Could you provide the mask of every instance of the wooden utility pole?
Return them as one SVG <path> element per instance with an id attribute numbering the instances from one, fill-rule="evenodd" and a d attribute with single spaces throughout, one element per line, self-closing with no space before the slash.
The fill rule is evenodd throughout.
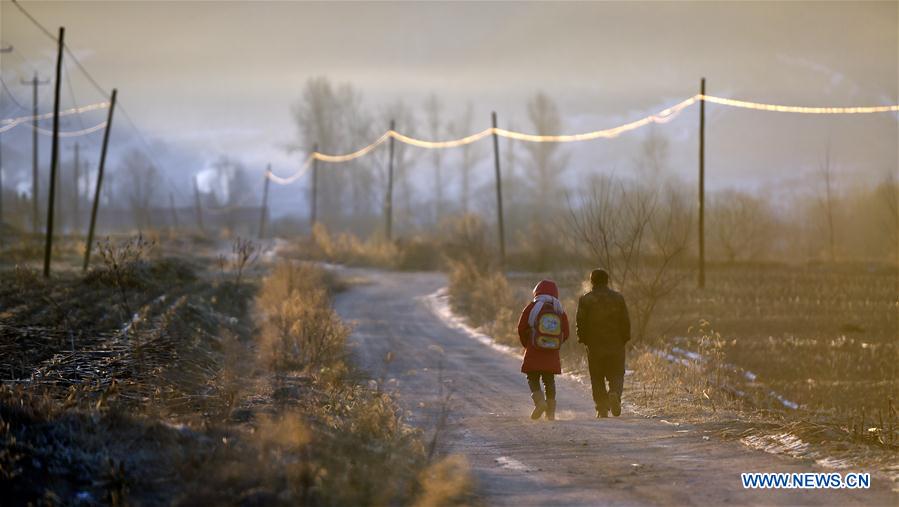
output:
<path id="1" fill-rule="evenodd" d="M 22 84 L 31 85 L 33 90 L 32 111 L 33 115 L 32 124 L 32 208 L 32 232 L 36 234 L 39 232 L 40 220 L 38 203 L 39 199 L 39 170 L 38 129 L 39 125 L 37 117 L 38 115 L 38 86 L 49 84 L 51 80 L 39 80 L 36 71 L 31 81 L 21 81 Z"/>
<path id="2" fill-rule="evenodd" d="M 504 223 L 501 176 L 500 157 L 498 140 L 498 136 L 496 132 L 497 126 L 497 116 L 495 112 L 491 112 L 493 132 L 492 134 L 494 150 L 495 166 L 495 181 L 497 204 L 498 230 L 500 254 L 500 266 L 505 267 L 505 246 Z"/>
<path id="3" fill-rule="evenodd" d="M 313 147 L 312 157 L 313 156 L 312 164 L 311 183 L 310 212 L 310 233 L 313 230 L 317 222 L 317 200 L 318 178 L 318 160 L 315 156 L 318 151 L 318 146 L 316 143 Z"/>
<path id="4" fill-rule="evenodd" d="M 3 168 L 2 163 L 2 133 L 0 133 L 0 228 L 2 228 L 3 222 L 3 195 L 2 172 Z M 6 47 L 0 48 L 0 53 L 9 53 L 13 51 L 13 46 Z M 3 233 L 0 229 L 0 246 L 4 245 Z"/>
<path id="5" fill-rule="evenodd" d="M 386 226 L 385 230 L 386 238 L 388 242 L 392 241 L 393 199 L 394 162 L 395 144 L 395 139 L 391 135 L 389 142 L 388 182 L 388 187 L 386 197 L 385 213 L 386 217 Z M 395 121 L 391 119 L 390 126 L 390 132 L 395 131 Z"/>
<path id="6" fill-rule="evenodd" d="M 64 47 L 64 27 L 60 27 L 58 39 L 58 55 L 56 67 L 56 78 L 54 96 L 53 121 L 53 130 L 50 171 L 50 184 L 48 201 L 47 224 L 45 238 L 44 268 L 43 273 L 45 278 L 49 278 L 52 253 L 53 230 L 54 222 L 54 211 L 59 152 L 59 110 L 62 75 L 62 63 Z"/>
<path id="7" fill-rule="evenodd" d="M 98 173 L 92 207 L 87 240 L 83 264 L 83 270 L 86 271 L 89 265 L 94 235 L 100 197 L 107 153 L 117 96 L 117 89 L 112 89 L 110 102 L 99 162 Z"/>
<path id="8" fill-rule="evenodd" d="M 705 172 L 704 167 L 705 141 L 704 137 L 705 127 L 705 78 L 701 78 L 701 87 L 700 92 L 701 96 L 700 105 L 699 144 L 699 176 L 698 180 L 699 190 L 699 210 L 698 229 L 699 245 L 698 260 L 699 264 L 698 283 L 698 287 L 701 289 L 705 287 L 705 244 L 704 221 L 705 208 L 704 195 L 704 188 Z"/>
<path id="9" fill-rule="evenodd" d="M 267 212 L 267 205 L 270 181 L 269 175 L 271 172 L 271 164 L 268 163 L 264 177 L 264 183 L 261 214 L 259 229 L 259 238 L 261 241 L 264 237 L 265 227 Z"/>
<path id="10" fill-rule="evenodd" d="M 197 177 L 195 174 L 193 181 L 193 185 L 195 201 L 195 209 L 197 224 L 199 229 L 201 233 L 205 233 L 204 227 L 200 195 L 198 187 Z"/>

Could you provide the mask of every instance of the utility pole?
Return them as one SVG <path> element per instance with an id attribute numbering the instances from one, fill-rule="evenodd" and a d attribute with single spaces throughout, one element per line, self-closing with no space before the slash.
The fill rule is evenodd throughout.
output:
<path id="1" fill-rule="evenodd" d="M 316 143 L 313 147 L 313 153 L 311 181 L 310 214 L 310 234 L 315 227 L 317 220 L 317 198 L 318 176 L 318 160 L 316 156 L 318 152 L 318 146 Z"/>
<path id="2" fill-rule="evenodd" d="M 38 204 L 39 198 L 39 173 L 38 126 L 39 126 L 37 118 L 38 114 L 38 86 L 49 84 L 51 80 L 39 80 L 36 71 L 31 81 L 20 81 L 24 85 L 31 85 L 33 89 L 33 101 L 32 108 L 33 118 L 32 123 L 33 127 L 32 138 L 32 232 L 36 234 L 39 232 L 40 220 Z"/>
<path id="3" fill-rule="evenodd" d="M 83 270 L 86 271 L 89 265 L 92 245 L 93 241 L 103 178 L 106 158 L 116 102 L 117 94 L 117 89 L 112 89 L 107 120 L 104 135 L 98 169 L 98 173 L 93 202 L 83 265 Z"/>
<path id="4" fill-rule="evenodd" d="M 388 184 L 385 209 L 386 221 L 386 238 L 388 242 L 392 241 L 393 190 L 395 139 L 391 135 L 389 142 Z M 395 129 L 395 121 L 391 119 L 390 126 L 390 130 L 392 133 Z"/>
<path id="5" fill-rule="evenodd" d="M 492 112 L 492 125 L 493 129 L 492 133 L 494 150 L 495 166 L 495 180 L 497 203 L 498 229 L 500 253 L 500 266 L 505 267 L 505 246 L 504 223 L 501 176 L 500 157 L 497 130 L 497 116 L 495 112 Z"/>
<path id="6" fill-rule="evenodd" d="M 698 224 L 699 230 L 699 262 L 698 287 L 701 289 L 705 287 L 705 246 L 704 223 L 705 204 L 704 199 L 704 184 L 705 176 L 704 163 L 705 141 L 704 137 L 705 127 L 705 78 L 701 78 L 701 87 L 700 92 L 701 96 L 700 105 L 699 144 L 699 217 Z"/>
<path id="7" fill-rule="evenodd" d="M 0 228 L 2 228 L 3 223 L 3 194 L 2 173 L 3 169 L 2 162 L 2 133 L 0 133 Z M 0 48 L 0 54 L 9 53 L 13 51 L 13 46 L 6 47 Z M 2 230 L 0 230 L 0 247 L 4 246 L 4 241 L 3 237 Z"/>
<path id="8" fill-rule="evenodd" d="M 44 269 L 44 277 L 49 279 L 51 262 L 54 219 L 54 210 L 59 153 L 59 112 L 62 71 L 62 63 L 64 47 L 64 27 L 60 27 L 58 39 L 58 54 L 56 68 L 56 78 L 54 96 L 53 121 L 53 132 L 50 169 L 51 169 L 46 231 L 45 238 Z"/>
<path id="9" fill-rule="evenodd" d="M 195 201 L 195 209 L 197 224 L 201 233 L 205 233 L 203 222 L 203 218 L 201 205 L 201 201 L 198 186 L 197 180 L 197 176 L 195 174 L 193 181 L 193 185 Z"/>
<path id="10" fill-rule="evenodd" d="M 262 205 L 259 232 L 259 239 L 262 240 L 264 236 L 266 218 L 267 214 L 267 205 L 269 188 L 270 182 L 269 175 L 271 172 L 271 165 L 270 162 L 267 166 L 264 178 L 264 183 Z"/>

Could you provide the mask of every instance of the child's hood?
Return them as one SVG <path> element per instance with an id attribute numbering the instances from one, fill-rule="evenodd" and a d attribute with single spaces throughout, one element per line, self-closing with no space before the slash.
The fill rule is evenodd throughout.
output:
<path id="1" fill-rule="evenodd" d="M 553 280 L 544 279 L 539 282 L 533 289 L 533 294 L 535 298 L 541 295 L 548 295 L 554 298 L 559 299 L 559 293 L 557 285 Z"/>

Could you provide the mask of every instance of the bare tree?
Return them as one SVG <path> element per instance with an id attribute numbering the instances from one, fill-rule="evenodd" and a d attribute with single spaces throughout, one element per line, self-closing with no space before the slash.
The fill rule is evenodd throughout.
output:
<path id="1" fill-rule="evenodd" d="M 298 141 L 291 148 L 305 153 L 317 143 L 319 151 L 326 153 L 337 153 L 354 151 L 370 142 L 371 120 L 364 112 L 360 93 L 350 84 L 346 83 L 334 86 L 327 77 L 315 77 L 307 81 L 300 99 L 291 109 L 298 129 Z M 354 162 L 344 166 L 345 170 L 319 171 L 319 204 L 321 208 L 320 216 L 323 221 L 334 222 L 343 216 L 347 199 L 346 190 L 350 190 L 351 208 L 360 213 L 366 200 L 363 196 L 371 187 L 371 173 L 364 170 L 370 167 L 362 162 Z"/>
<path id="2" fill-rule="evenodd" d="M 819 204 L 824 214 L 825 224 L 828 241 L 828 250 L 831 263 L 836 260 L 835 245 L 835 227 L 834 222 L 835 198 L 832 186 L 831 150 L 829 141 L 825 151 L 824 158 L 820 166 L 820 172 L 824 186 L 823 196 L 819 197 Z"/>
<path id="3" fill-rule="evenodd" d="M 387 125 L 376 125 L 373 121 L 370 114 L 364 108 L 361 94 L 348 85 L 341 85 L 339 94 L 342 105 L 342 123 L 346 129 L 346 143 L 342 149 L 346 151 L 353 151 L 365 145 L 382 133 Z M 345 169 L 350 188 L 350 208 L 352 215 L 357 222 L 366 217 L 374 211 L 375 185 L 374 164 L 378 160 L 374 158 L 369 160 L 361 159 L 353 160 L 345 164 Z"/>
<path id="4" fill-rule="evenodd" d="M 526 167 L 529 173 L 528 177 L 535 201 L 541 204 L 535 209 L 544 211 L 555 203 L 559 202 L 560 190 L 559 182 L 562 174 L 566 168 L 568 156 L 560 152 L 561 148 L 558 143 L 526 143 L 525 148 L 529 158 Z M 562 120 L 557 105 L 545 93 L 539 92 L 527 104 L 528 119 L 537 135 L 550 135 L 559 134 L 563 129 Z"/>
<path id="5" fill-rule="evenodd" d="M 665 170 L 667 169 L 670 148 L 670 144 L 667 138 L 661 131 L 656 124 L 651 124 L 647 130 L 647 135 L 641 144 L 640 151 L 635 162 L 638 173 L 644 178 L 660 181 L 666 178 Z"/>
<path id="6" fill-rule="evenodd" d="M 411 177 L 411 169 L 422 152 L 404 143 L 397 142 L 394 149 L 394 196 L 400 195 L 401 206 L 396 215 L 399 219 L 397 223 L 404 221 L 408 223 L 415 221 L 415 214 L 413 208 L 415 204 L 414 199 L 416 193 L 414 189 L 414 183 Z M 388 105 L 383 115 L 395 121 L 396 129 L 404 134 L 415 137 L 417 133 L 417 120 L 412 110 L 401 98 Z"/>
<path id="7" fill-rule="evenodd" d="M 472 193 L 472 187 L 471 174 L 474 166 L 480 154 L 480 148 L 477 143 L 471 143 L 460 147 L 461 157 L 460 171 L 461 175 L 460 188 L 460 200 L 463 213 L 468 213 L 471 207 Z M 448 128 L 453 138 L 459 138 L 470 135 L 473 131 L 474 117 L 474 109 L 472 103 L 468 102 L 461 116 L 449 124 Z"/>
<path id="8" fill-rule="evenodd" d="M 774 223 L 773 216 L 766 201 L 746 193 L 735 191 L 724 191 L 712 195 L 709 204 L 708 222 L 710 238 L 729 263 L 740 259 L 753 260 L 764 254 L 770 245 L 771 231 Z"/>
<path id="9" fill-rule="evenodd" d="M 882 208 L 885 212 L 881 221 L 888 240 L 891 253 L 895 260 L 899 263 L 899 184 L 893 171 L 889 171 L 884 179 L 877 187 L 874 192 L 879 195 Z"/>
<path id="10" fill-rule="evenodd" d="M 122 177 L 119 181 L 121 192 L 125 197 L 134 217 L 135 225 L 140 229 L 151 226 L 150 206 L 154 196 L 160 187 L 160 175 L 157 169 L 142 151 L 134 149 L 127 153 L 122 164 L 121 173 Z"/>
<path id="11" fill-rule="evenodd" d="M 601 176 L 594 179 L 589 187 L 580 194 L 579 202 L 569 202 L 567 237 L 594 265 L 603 266 L 608 270 L 614 283 L 625 292 L 633 309 L 637 338 L 644 338 L 652 315 L 659 302 L 672 293 L 687 274 L 674 268 L 684 254 L 690 237 L 692 215 L 686 199 L 671 187 L 661 189 L 625 182 L 609 176 Z"/>
<path id="12" fill-rule="evenodd" d="M 442 122 L 442 112 L 443 106 L 440 100 L 433 92 L 427 99 L 424 104 L 428 134 L 432 140 L 440 140 L 444 133 L 445 129 Z M 438 224 L 443 214 L 444 190 L 444 185 L 442 175 L 442 166 L 443 150 L 436 149 L 431 151 L 431 155 L 434 171 L 434 222 Z"/>
<path id="13" fill-rule="evenodd" d="M 215 172 L 215 177 L 210 180 L 211 193 L 210 197 L 215 203 L 208 209 L 212 213 L 217 213 L 221 215 L 229 231 L 235 231 L 238 225 L 239 207 L 247 205 L 255 194 L 252 190 L 255 186 L 250 181 L 247 175 L 247 171 L 243 163 L 236 159 L 222 155 L 211 165 Z"/>

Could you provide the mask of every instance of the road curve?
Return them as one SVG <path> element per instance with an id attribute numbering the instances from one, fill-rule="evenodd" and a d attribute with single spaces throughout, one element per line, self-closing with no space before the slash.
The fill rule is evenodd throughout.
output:
<path id="1" fill-rule="evenodd" d="M 740 481 L 740 472 L 799 472 L 828 471 L 812 463 L 751 450 L 737 442 L 707 439 L 695 428 L 670 425 L 634 414 L 627 406 L 620 418 L 595 420 L 588 388 L 570 378 L 557 378 L 559 420 L 554 422 L 529 420 L 531 402 L 519 360 L 476 341 L 463 332 L 448 325 L 432 311 L 425 298 L 446 284 L 444 275 L 433 273 L 400 273 L 365 270 L 341 270 L 344 275 L 359 282 L 335 298 L 335 307 L 340 316 L 355 327 L 350 339 L 353 358 L 372 378 L 382 379 L 411 415 L 410 422 L 429 429 L 439 412 L 441 398 L 451 392 L 449 430 L 443 439 L 448 450 L 467 456 L 478 482 L 478 494 L 487 505 L 770 505 L 898 505 L 897 496 L 884 481 L 873 478 L 870 490 L 744 490 Z M 394 353 L 391 362 L 383 361 L 388 352 Z"/>

